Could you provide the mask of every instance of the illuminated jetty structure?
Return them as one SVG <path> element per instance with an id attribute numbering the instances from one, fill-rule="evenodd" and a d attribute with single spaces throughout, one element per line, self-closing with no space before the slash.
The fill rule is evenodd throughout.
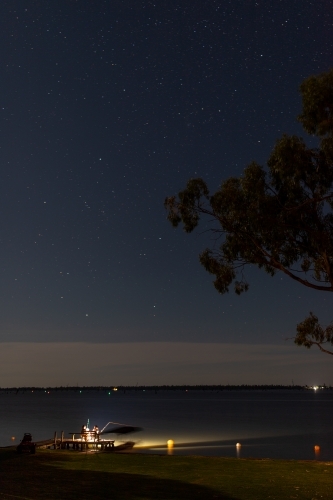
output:
<path id="1" fill-rule="evenodd" d="M 91 430 L 89 427 L 89 419 L 87 426 L 82 426 L 81 432 L 69 432 L 70 438 L 65 438 L 63 430 L 61 433 L 61 437 L 59 439 L 56 432 L 54 434 L 54 439 L 41 443 L 36 447 L 52 447 L 55 449 L 70 449 L 80 451 L 86 451 L 90 450 L 101 451 L 119 451 L 132 449 L 135 443 L 133 441 L 121 442 L 119 445 L 115 446 L 115 439 L 110 439 L 103 436 L 106 435 L 111 434 L 124 435 L 142 430 L 142 428 L 110 422 L 100 431 L 96 426 Z M 110 424 L 115 424 L 118 426 L 109 430 L 105 430 Z"/>
<path id="2" fill-rule="evenodd" d="M 72 438 L 65 438 L 63 431 L 61 434 L 61 438 L 59 439 L 57 438 L 57 434 L 55 433 L 53 444 L 54 449 L 71 449 L 81 451 L 86 451 L 90 449 L 98 451 L 112 451 L 115 447 L 115 440 L 105 439 L 101 438 L 100 435 L 95 432 L 89 430 L 83 433 L 69 433 Z"/>

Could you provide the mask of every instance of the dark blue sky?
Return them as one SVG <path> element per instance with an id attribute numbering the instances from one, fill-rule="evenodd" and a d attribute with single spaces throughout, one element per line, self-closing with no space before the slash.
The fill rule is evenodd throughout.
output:
<path id="1" fill-rule="evenodd" d="M 303 134 L 296 120 L 301 105 L 298 87 L 305 77 L 328 70 L 332 64 L 332 2 L 328 0 L 195 1 L 45 0 L 41 1 L 5 0 L 0 5 L 1 93 L 0 205 L 1 209 L 0 251 L 1 265 L 0 293 L 2 306 L 0 336 L 1 342 L 42 341 L 142 342 L 151 341 L 255 343 L 283 343 L 283 338 L 293 335 L 296 324 L 312 310 L 325 322 L 331 321 L 332 297 L 304 288 L 281 275 L 270 278 L 257 269 L 249 272 L 250 289 L 248 294 L 219 296 L 198 261 L 198 253 L 210 243 L 210 235 L 199 230 L 189 236 L 167 224 L 163 198 L 178 192 L 190 177 L 204 177 L 213 192 L 226 177 L 239 174 L 252 159 L 264 164 L 275 142 L 283 132 Z"/>

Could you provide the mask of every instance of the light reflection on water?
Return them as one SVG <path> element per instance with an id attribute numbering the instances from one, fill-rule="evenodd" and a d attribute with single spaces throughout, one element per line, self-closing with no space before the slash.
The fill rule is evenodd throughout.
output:
<path id="1" fill-rule="evenodd" d="M 189 443 L 175 444 L 173 448 L 169 450 L 166 445 L 161 444 L 157 445 L 152 443 L 151 445 L 141 446 L 139 442 L 134 450 L 141 453 L 177 455 L 196 455 L 219 456 L 242 458 L 281 459 L 318 460 L 332 460 L 333 455 L 330 443 L 322 439 L 326 444 L 323 451 L 321 447 L 317 448 L 312 444 L 314 440 L 305 435 L 299 435 L 295 436 L 282 436 L 277 439 L 271 437 L 247 440 L 247 443 L 241 445 L 240 447 L 236 446 L 236 441 L 231 444 L 222 444 L 218 443 L 214 444 L 195 442 L 197 443 Z M 331 436 L 330 442 L 333 441 Z"/>
<path id="2" fill-rule="evenodd" d="M 0 393 L 0 446 L 17 444 L 25 432 L 31 432 L 35 441 L 53 437 L 54 430 L 59 434 L 63 429 L 66 437 L 71 432 L 78 432 L 89 417 L 92 426 L 96 424 L 101 428 L 110 420 L 144 428 L 143 432 L 127 436 L 118 437 L 119 441 L 132 440 L 137 442 L 137 450 L 144 453 L 226 456 L 236 457 L 310 459 L 333 460 L 333 434 L 331 428 L 331 416 L 333 412 L 333 394 L 328 391 L 315 393 L 302 391 L 216 392 L 145 391 L 114 392 L 109 395 L 104 391 L 75 392 L 69 390 L 49 393 Z M 174 442 L 174 447 L 168 450 L 167 443 L 171 438 Z M 315 445 L 321 446 L 319 450 L 314 450 Z M 11 436 L 15 436 L 16 440 L 11 442 Z M 236 449 L 237 441 L 242 445 Z"/>

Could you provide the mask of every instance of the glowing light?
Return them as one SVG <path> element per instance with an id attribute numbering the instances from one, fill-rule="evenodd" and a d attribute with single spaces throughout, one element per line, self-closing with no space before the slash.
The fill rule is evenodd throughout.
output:
<path id="1" fill-rule="evenodd" d="M 236 443 L 236 448 L 240 448 L 241 447 L 241 443 L 237 442 L 239 443 Z"/>
<path id="2" fill-rule="evenodd" d="M 172 455 L 173 453 L 174 441 L 171 439 L 170 438 L 167 442 L 167 451 L 168 455 Z"/>
<path id="3" fill-rule="evenodd" d="M 314 448 L 315 451 L 320 451 L 320 446 L 319 445 L 315 445 Z"/>
<path id="4" fill-rule="evenodd" d="M 317 391 L 319 387 L 317 386 L 313 386 L 314 391 Z"/>
<path id="5" fill-rule="evenodd" d="M 16 438 L 15 436 L 12 436 L 11 439 L 12 440 L 14 441 Z"/>
<path id="6" fill-rule="evenodd" d="M 118 390 L 115 386 L 113 389 L 113 391 L 117 391 Z"/>

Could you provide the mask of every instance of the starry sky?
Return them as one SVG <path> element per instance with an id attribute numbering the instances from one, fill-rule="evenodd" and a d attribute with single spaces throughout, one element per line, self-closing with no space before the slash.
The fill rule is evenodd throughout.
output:
<path id="1" fill-rule="evenodd" d="M 1 57 L 0 104 L 1 226 L 0 231 L 1 293 L 0 342 L 8 367 L 0 376 L 0 386 L 34 380 L 28 368 L 17 378 L 17 352 L 30 345 L 48 352 L 71 345 L 78 353 L 92 345 L 101 352 L 114 346 L 118 359 L 130 349 L 142 355 L 142 363 L 132 378 L 115 369 L 103 358 L 103 383 L 112 374 L 119 383 L 155 383 L 162 348 L 169 349 L 169 361 L 159 368 L 159 383 L 169 383 L 171 372 L 176 373 L 179 383 L 228 383 L 222 355 L 212 372 L 209 368 L 209 354 L 201 364 L 199 357 L 186 361 L 186 346 L 199 352 L 203 346 L 225 345 L 244 353 L 237 381 L 281 383 L 281 359 L 274 373 L 259 362 L 255 372 L 246 354 L 257 345 L 271 353 L 276 349 L 289 350 L 299 363 L 289 363 L 285 382 L 310 383 L 316 380 L 307 379 L 309 358 L 314 373 L 321 374 L 328 360 L 299 348 L 284 340 L 294 335 L 296 325 L 312 310 L 326 324 L 331 321 L 333 300 L 327 293 L 308 290 L 278 273 L 273 279 L 256 269 L 248 269 L 249 291 L 238 298 L 235 294 L 218 295 L 211 283 L 212 279 L 199 264 L 198 253 L 211 244 L 211 236 L 199 228 L 190 236 L 168 224 L 163 204 L 165 196 L 176 194 L 191 177 L 204 177 L 213 193 L 226 177 L 239 175 L 253 159 L 264 165 L 277 138 L 285 133 L 302 135 L 312 144 L 295 119 L 302 107 L 298 88 L 304 77 L 326 71 L 332 66 L 333 6 L 332 0 L 207 0 L 94 0 L 3 0 L 0 7 L 0 45 Z M 182 357 L 178 371 L 168 364 L 179 347 Z M 66 371 L 68 383 L 84 381 L 84 373 L 72 375 Z M 49 384 L 60 382 L 60 368 L 54 367 Z M 98 369 L 90 381 L 97 384 L 102 380 Z M 47 369 L 41 363 L 37 378 L 42 377 Z M 147 365 L 154 362 L 155 368 L 147 371 Z M 326 383 L 333 382 L 327 371 Z"/>

